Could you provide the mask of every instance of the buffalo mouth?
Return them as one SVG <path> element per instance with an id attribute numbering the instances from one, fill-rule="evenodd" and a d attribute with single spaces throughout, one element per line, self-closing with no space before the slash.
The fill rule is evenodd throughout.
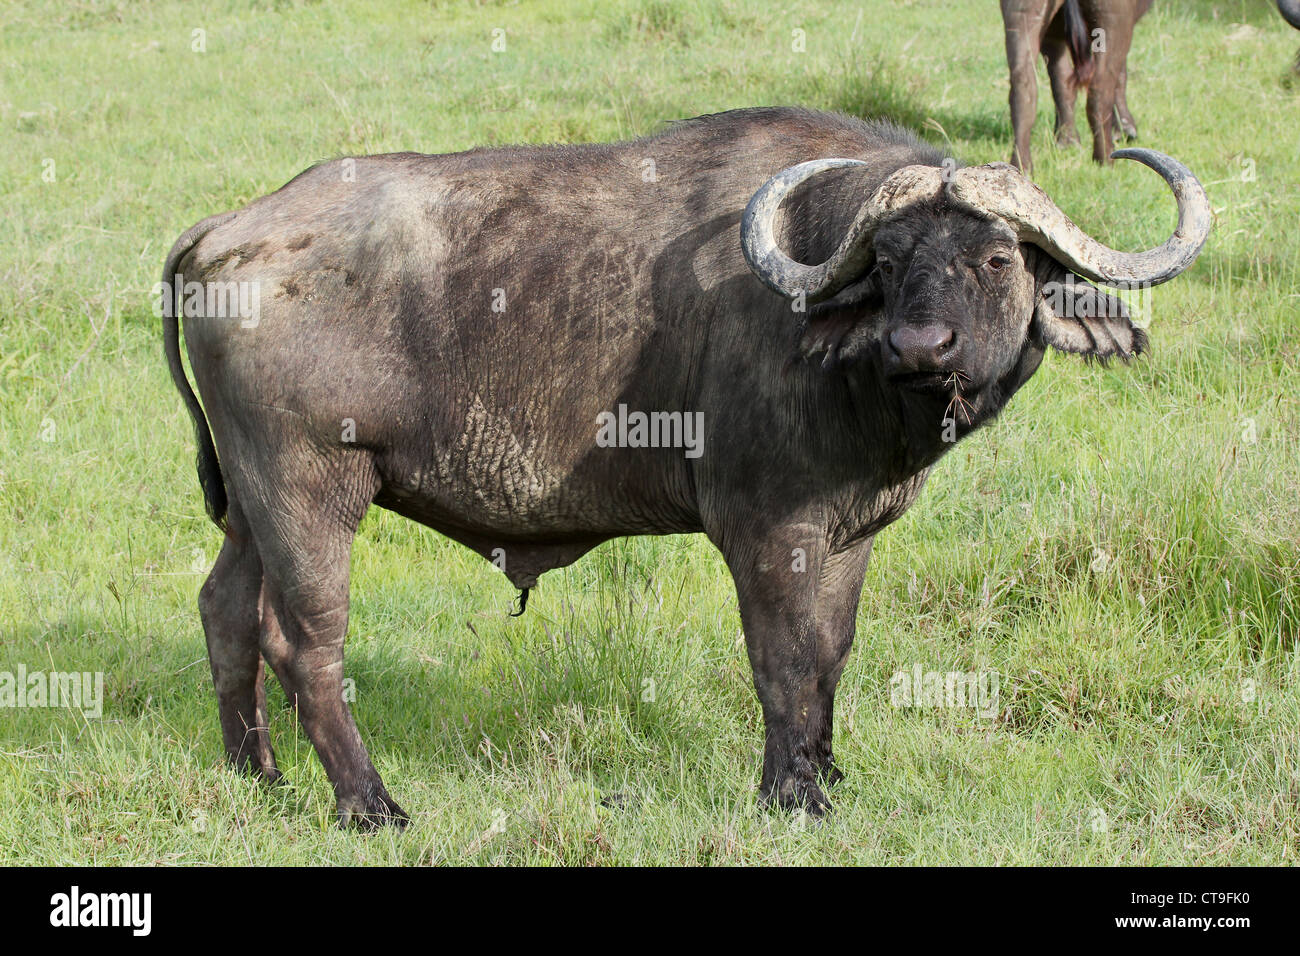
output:
<path id="1" fill-rule="evenodd" d="M 960 389 L 961 375 L 950 371 L 912 371 L 910 372 L 900 372 L 889 376 L 889 381 L 893 384 L 911 391 L 934 394 L 950 394 Z"/>

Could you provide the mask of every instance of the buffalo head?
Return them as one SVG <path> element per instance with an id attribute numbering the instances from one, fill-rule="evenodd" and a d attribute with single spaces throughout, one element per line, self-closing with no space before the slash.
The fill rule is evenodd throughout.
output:
<path id="1" fill-rule="evenodd" d="M 1035 370 L 1047 346 L 1090 357 L 1127 359 L 1142 350 L 1146 338 L 1131 322 L 1123 303 L 1084 280 L 1127 289 L 1165 283 L 1191 265 L 1208 236 L 1211 218 L 1207 197 L 1194 176 L 1178 162 L 1150 149 L 1125 149 L 1113 157 L 1135 159 L 1160 173 L 1176 196 L 1179 218 L 1175 232 L 1161 247 L 1128 254 L 1109 249 L 1077 228 L 1043 191 L 1006 163 L 956 169 L 914 164 L 895 171 L 862 204 L 842 241 L 827 261 L 811 265 L 795 262 L 777 246 L 775 216 L 784 199 L 810 178 L 826 170 L 862 165 L 850 159 L 822 159 L 796 165 L 774 176 L 753 195 L 742 220 L 742 248 L 752 270 L 767 286 L 786 297 L 829 306 L 852 305 L 870 315 L 870 346 L 877 349 L 881 374 L 890 384 L 954 401 L 969 425 L 986 418 Z"/>

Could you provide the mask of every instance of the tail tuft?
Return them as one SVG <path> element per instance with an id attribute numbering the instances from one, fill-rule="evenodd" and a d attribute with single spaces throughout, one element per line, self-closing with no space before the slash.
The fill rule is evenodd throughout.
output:
<path id="1" fill-rule="evenodd" d="M 1091 49 L 1091 38 L 1079 5 L 1078 0 L 1066 0 L 1064 8 L 1065 30 L 1072 61 L 1074 65 L 1074 80 L 1077 87 L 1087 87 L 1093 78 L 1096 64 Z"/>

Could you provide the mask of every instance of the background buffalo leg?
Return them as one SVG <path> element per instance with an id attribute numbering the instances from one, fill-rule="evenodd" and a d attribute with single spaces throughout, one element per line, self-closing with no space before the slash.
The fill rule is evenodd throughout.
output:
<path id="1" fill-rule="evenodd" d="M 1048 39 L 1043 45 L 1056 113 L 1055 137 L 1058 145 L 1063 146 L 1078 145 L 1079 139 L 1076 128 L 1075 109 L 1077 90 L 1075 79 L 1075 69 L 1068 45 L 1064 40 Z"/>
<path id="2" fill-rule="evenodd" d="M 1138 139 L 1138 132 L 1135 121 L 1129 109 L 1126 98 L 1127 78 L 1126 64 L 1120 71 L 1115 103 L 1119 129 L 1130 142 Z"/>
<path id="3" fill-rule="evenodd" d="M 1030 4 L 1019 0 L 1002 0 L 1007 60 L 1010 72 L 1010 109 L 1014 135 L 1014 143 L 1010 162 L 1027 174 L 1032 172 L 1030 142 L 1037 109 L 1037 83 L 1036 64 L 1047 3 Z"/>
<path id="4" fill-rule="evenodd" d="M 199 601 L 225 747 L 230 760 L 237 769 L 254 772 L 271 781 L 279 777 L 268 734 L 262 659 L 259 650 L 261 562 L 244 515 L 236 500 L 230 500 L 225 540 L 215 565 L 200 592 Z"/>
<path id="5" fill-rule="evenodd" d="M 1131 38 L 1123 29 L 1110 29 L 1105 32 L 1105 51 L 1098 53 L 1094 76 L 1089 89 L 1087 104 L 1087 115 L 1093 138 L 1093 160 L 1099 163 L 1110 164 L 1110 153 L 1114 151 L 1114 125 L 1117 93 L 1128 53 Z"/>

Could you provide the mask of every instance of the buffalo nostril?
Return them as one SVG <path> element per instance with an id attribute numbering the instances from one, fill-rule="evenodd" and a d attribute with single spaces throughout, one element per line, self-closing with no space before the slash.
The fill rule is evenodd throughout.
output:
<path id="1" fill-rule="evenodd" d="M 950 327 L 935 323 L 927 323 L 920 325 L 906 325 L 892 331 L 888 336 L 890 347 L 904 365 L 915 370 L 924 370 L 938 366 L 953 346 L 956 332 Z"/>

